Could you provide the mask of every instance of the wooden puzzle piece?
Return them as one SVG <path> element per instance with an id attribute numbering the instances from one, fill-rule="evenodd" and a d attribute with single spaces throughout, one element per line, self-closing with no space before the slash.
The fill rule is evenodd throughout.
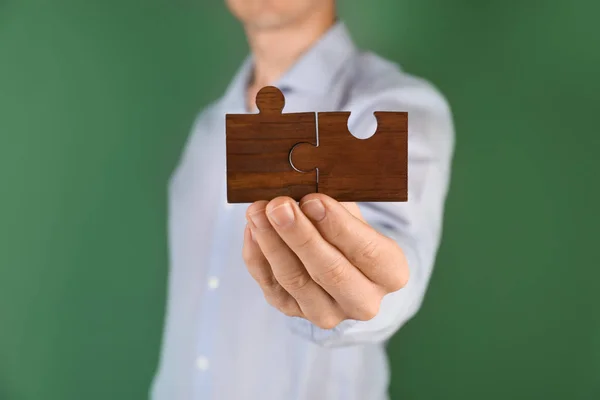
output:
<path id="1" fill-rule="evenodd" d="M 246 203 L 262 200 L 270 200 L 279 196 L 288 196 L 298 201 L 305 195 L 317 192 L 317 171 L 301 173 L 293 168 L 290 162 L 290 151 L 298 143 L 302 142 L 317 145 L 316 126 L 316 116 L 314 112 L 298 113 L 282 113 L 285 103 L 284 95 L 277 87 L 268 86 L 261 89 L 256 96 L 256 103 L 259 114 L 226 114 L 227 198 L 229 203 Z"/>
<path id="2" fill-rule="evenodd" d="M 318 181 L 317 190 L 339 201 L 358 202 L 397 201 L 407 201 L 408 114 L 404 112 L 374 112 L 378 125 L 374 135 L 366 139 L 360 139 L 352 135 L 348 129 L 348 119 L 351 112 L 319 112 L 318 117 L 318 147 L 305 143 L 298 144 L 291 150 L 290 159 L 293 167 L 300 172 L 310 171 L 316 168 Z"/>

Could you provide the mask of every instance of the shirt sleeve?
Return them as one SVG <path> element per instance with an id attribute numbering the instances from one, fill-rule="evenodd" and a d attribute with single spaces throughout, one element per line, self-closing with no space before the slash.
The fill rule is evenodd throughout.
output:
<path id="1" fill-rule="evenodd" d="M 408 88 L 388 90 L 357 107 L 361 111 L 349 120 L 349 129 L 358 136 L 376 132 L 376 122 L 373 111 L 408 111 L 408 202 L 358 203 L 367 222 L 381 233 L 395 240 L 403 251 L 408 263 L 410 274 L 408 284 L 403 288 L 384 297 L 378 314 L 369 321 L 346 320 L 333 329 L 325 330 L 302 318 L 289 318 L 290 328 L 296 333 L 320 345 L 331 347 L 385 341 L 416 314 L 422 303 L 432 272 L 441 238 L 444 207 L 449 184 L 454 145 L 454 131 L 450 109 L 444 97 L 434 88 L 426 82 L 415 79 Z"/>

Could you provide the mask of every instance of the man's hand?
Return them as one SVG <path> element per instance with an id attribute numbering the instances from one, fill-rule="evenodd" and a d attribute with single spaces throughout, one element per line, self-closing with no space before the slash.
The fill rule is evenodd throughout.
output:
<path id="1" fill-rule="evenodd" d="M 292 198 L 280 197 L 269 202 L 261 201 L 253 203 L 247 210 L 248 223 L 245 232 L 243 256 L 249 272 L 261 287 L 268 302 L 286 315 L 305 318 L 322 329 L 332 329 L 345 319 L 368 321 L 377 315 L 382 298 L 387 294 L 398 290 L 406 285 L 409 275 L 408 267 L 402 251 L 395 241 L 379 233 L 365 222 L 356 203 L 340 203 L 329 197 L 321 194 L 311 194 L 302 199 L 299 205 Z"/>

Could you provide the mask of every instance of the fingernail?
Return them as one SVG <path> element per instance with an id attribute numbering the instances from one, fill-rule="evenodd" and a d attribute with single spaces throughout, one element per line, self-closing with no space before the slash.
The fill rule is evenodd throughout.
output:
<path id="1" fill-rule="evenodd" d="M 313 199 L 304 203 L 301 207 L 302 210 L 307 217 L 314 221 L 318 221 L 322 220 L 325 216 L 325 209 L 324 205 L 321 200 L 317 199 Z"/>
<path id="2" fill-rule="evenodd" d="M 256 228 L 261 229 L 265 229 L 270 227 L 270 224 L 265 214 L 265 210 L 261 210 L 253 213 L 249 215 L 249 218 Z"/>
<path id="3" fill-rule="evenodd" d="M 290 224 L 294 222 L 294 213 L 292 208 L 290 204 L 287 202 L 280 205 L 268 211 L 269 215 L 275 224 L 279 226 L 285 226 Z"/>

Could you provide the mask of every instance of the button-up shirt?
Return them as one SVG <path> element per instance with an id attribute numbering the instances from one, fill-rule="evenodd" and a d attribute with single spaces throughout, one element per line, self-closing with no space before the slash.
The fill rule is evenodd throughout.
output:
<path id="1" fill-rule="evenodd" d="M 401 70 L 399 66 L 372 53 L 356 49 L 343 22 L 336 22 L 274 85 L 282 90 L 286 99 L 284 112 L 319 111 L 351 111 L 348 126 L 353 135 L 365 138 L 377 131 L 373 111 L 407 111 L 409 120 L 408 167 L 408 201 L 400 203 L 359 203 L 364 218 L 374 227 L 399 243 L 407 259 L 410 271 L 410 282 L 402 289 L 384 297 L 378 315 L 370 321 L 347 320 L 331 330 L 321 329 L 304 319 L 286 316 L 267 303 L 260 288 L 247 271 L 241 254 L 247 204 L 227 204 L 226 197 L 225 118 L 226 113 L 246 113 L 246 91 L 253 65 L 252 54 L 246 59 L 222 98 L 211 104 L 198 116 L 179 163 L 169 183 L 169 229 L 170 269 L 166 318 L 160 364 L 151 389 L 151 399 L 160 400 L 378 400 L 387 398 L 389 375 L 385 347 L 386 340 L 412 317 L 420 307 L 432 270 L 441 235 L 444 204 L 448 187 L 454 142 L 451 114 L 446 101 L 432 85 Z"/>

